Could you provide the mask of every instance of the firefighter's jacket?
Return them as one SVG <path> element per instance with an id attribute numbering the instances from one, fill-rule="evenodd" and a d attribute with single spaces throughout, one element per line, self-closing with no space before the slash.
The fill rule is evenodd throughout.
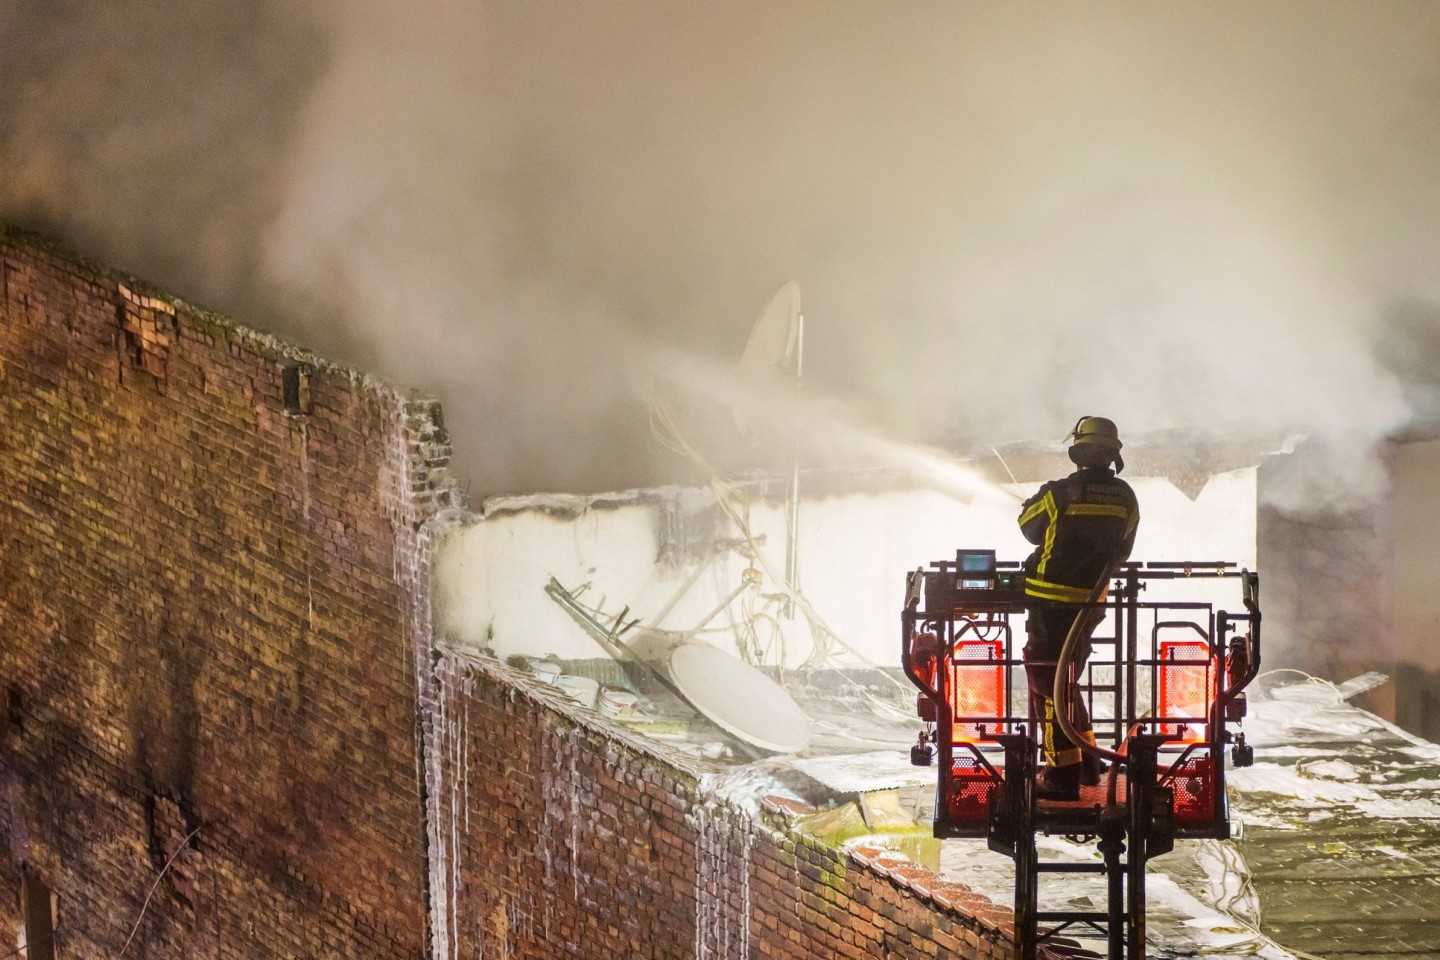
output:
<path id="1" fill-rule="evenodd" d="M 1018 520 L 1023 534 L 1036 548 L 1025 562 L 1026 595 L 1034 599 L 1066 603 L 1086 603 L 1099 578 L 1110 564 L 1122 562 L 1130 556 L 1139 519 L 1139 509 L 1133 489 L 1106 467 L 1083 468 L 1067 477 L 1044 484 L 1037 493 L 1024 503 Z"/>

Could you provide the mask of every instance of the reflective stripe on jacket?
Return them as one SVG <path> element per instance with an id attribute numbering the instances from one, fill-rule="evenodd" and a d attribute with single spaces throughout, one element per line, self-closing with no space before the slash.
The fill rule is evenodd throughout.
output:
<path id="1" fill-rule="evenodd" d="M 1025 562 L 1026 594 L 1040 600 L 1067 603 L 1084 603 L 1108 564 L 1126 561 L 1131 553 L 1139 518 L 1138 504 L 1130 486 L 1105 467 L 1082 468 L 1064 479 L 1048 482 L 1022 506 L 1019 522 L 1023 534 L 1036 548 Z"/>

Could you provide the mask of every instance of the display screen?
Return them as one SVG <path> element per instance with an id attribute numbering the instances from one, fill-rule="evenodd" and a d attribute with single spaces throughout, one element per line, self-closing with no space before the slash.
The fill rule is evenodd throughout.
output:
<path id="1" fill-rule="evenodd" d="M 982 573 L 989 574 L 994 572 L 996 563 L 994 552 L 962 552 L 959 556 L 959 568 L 962 573 Z"/>
<path id="2" fill-rule="evenodd" d="M 958 588 L 964 590 L 989 590 L 994 588 L 994 578 L 996 567 L 995 551 L 972 551 L 958 550 L 957 555 L 957 574 Z"/>

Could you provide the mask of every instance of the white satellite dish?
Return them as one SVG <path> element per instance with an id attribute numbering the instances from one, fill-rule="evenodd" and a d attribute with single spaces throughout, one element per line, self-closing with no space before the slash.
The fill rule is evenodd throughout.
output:
<path id="1" fill-rule="evenodd" d="M 775 753 L 797 753 L 809 747 L 811 736 L 809 719 L 784 689 L 762 672 L 734 656 L 703 642 L 693 641 L 679 645 L 671 652 L 668 663 L 671 679 L 689 702 L 704 716 L 726 732 L 747 743 Z"/>
<path id="2" fill-rule="evenodd" d="M 776 292 L 753 325 L 740 364 L 745 377 L 758 388 L 753 395 L 735 404 L 732 411 L 734 421 L 740 432 L 753 441 L 771 420 L 768 411 L 762 410 L 758 401 L 775 377 L 790 375 L 798 379 L 803 320 L 801 314 L 800 288 L 795 281 L 789 281 Z"/>
<path id="3" fill-rule="evenodd" d="M 754 324 L 741 361 L 743 368 L 759 372 L 775 372 L 792 375 L 796 373 L 795 365 L 799 344 L 801 319 L 801 299 L 799 285 L 794 281 L 789 281 L 776 292 Z"/>

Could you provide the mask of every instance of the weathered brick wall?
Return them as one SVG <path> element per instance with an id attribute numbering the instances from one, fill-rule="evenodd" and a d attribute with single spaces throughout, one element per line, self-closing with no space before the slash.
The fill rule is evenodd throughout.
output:
<path id="1" fill-rule="evenodd" d="M 1292 490 L 1310 491 L 1332 473 L 1312 448 L 1301 445 L 1294 453 L 1264 457 L 1259 473 L 1258 567 L 1261 572 L 1261 606 L 1265 615 L 1263 655 L 1267 669 L 1292 667 L 1339 683 L 1371 670 L 1392 676 L 1401 671 L 1392 611 L 1394 591 L 1392 501 L 1333 482 L 1321 491 L 1335 499 L 1308 506 Z M 1388 719 L 1395 719 L 1394 683 L 1362 695 L 1355 703 Z"/>
<path id="2" fill-rule="evenodd" d="M 37 872 L 58 897 L 58 953 L 65 958 L 117 957 L 134 927 L 129 957 L 423 957 L 427 944 L 425 827 L 417 717 L 417 663 L 426 665 L 428 637 L 415 637 L 421 524 L 446 503 L 445 440 L 430 407 L 65 255 L 0 226 L 0 679 L 8 704 L 0 763 L 0 956 L 16 941 L 21 864 Z M 298 359 L 309 362 L 309 414 L 288 416 L 282 404 L 282 367 Z"/>
<path id="3" fill-rule="evenodd" d="M 430 775 L 433 824 L 432 887 L 436 958 L 726 958 L 998 958 L 1012 955 L 1010 912 L 920 869 L 888 859 L 877 851 L 843 853 L 786 828 L 777 815 L 754 814 L 708 795 L 698 772 L 666 759 L 644 741 L 581 711 L 501 665 L 446 650 L 439 659 Z"/>

